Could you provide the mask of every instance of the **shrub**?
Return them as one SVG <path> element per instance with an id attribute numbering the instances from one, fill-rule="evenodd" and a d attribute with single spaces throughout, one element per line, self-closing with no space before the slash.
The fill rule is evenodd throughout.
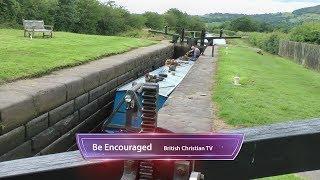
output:
<path id="1" fill-rule="evenodd" d="M 146 21 L 145 23 L 146 27 L 153 29 L 159 30 L 163 29 L 165 25 L 163 24 L 165 24 L 164 17 L 161 15 L 157 13 L 153 12 L 147 12 L 142 15 L 145 17 Z"/>
<path id="2" fill-rule="evenodd" d="M 302 42 L 313 43 L 320 44 L 320 23 L 305 23 L 292 29 L 289 35 L 289 39 L 293 41 Z"/>
<path id="3" fill-rule="evenodd" d="M 249 34 L 249 42 L 255 46 L 256 46 L 270 53 L 274 54 L 278 54 L 279 50 L 279 43 L 281 39 L 286 39 L 287 37 L 287 35 L 283 33 L 279 32 L 265 33 L 260 33 L 254 32 Z"/>

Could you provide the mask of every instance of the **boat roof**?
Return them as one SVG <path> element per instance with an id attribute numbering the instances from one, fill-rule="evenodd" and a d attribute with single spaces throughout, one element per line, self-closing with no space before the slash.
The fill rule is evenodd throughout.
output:
<path id="1" fill-rule="evenodd" d="M 159 95 L 163 96 L 168 97 L 186 76 L 193 65 L 195 63 L 192 61 L 183 61 L 177 60 L 180 65 L 176 67 L 176 71 L 169 72 L 169 67 L 167 66 L 163 66 L 149 73 L 150 74 L 152 75 L 167 74 L 167 77 L 162 81 L 158 81 L 159 87 Z M 124 91 L 132 89 L 132 85 L 134 81 L 138 84 L 145 83 L 145 77 L 143 76 L 117 89 L 119 90 L 116 91 Z"/>

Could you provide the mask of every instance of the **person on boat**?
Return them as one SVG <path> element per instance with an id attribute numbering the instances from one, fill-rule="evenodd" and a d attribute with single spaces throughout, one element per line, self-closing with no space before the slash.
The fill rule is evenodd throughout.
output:
<path id="1" fill-rule="evenodd" d="M 201 51 L 199 50 L 200 49 L 194 46 L 192 46 L 190 51 L 188 52 L 189 56 L 191 56 L 190 60 L 192 61 L 196 61 L 199 57 L 201 53 Z"/>

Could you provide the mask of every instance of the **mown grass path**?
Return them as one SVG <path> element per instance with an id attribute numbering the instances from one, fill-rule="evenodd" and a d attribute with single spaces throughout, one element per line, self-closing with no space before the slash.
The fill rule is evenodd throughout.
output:
<path id="1" fill-rule="evenodd" d="M 214 90 L 213 97 L 215 103 L 218 108 L 218 116 L 226 121 L 225 122 L 231 125 L 240 127 L 274 123 L 282 121 L 320 117 L 320 73 L 306 69 L 286 59 L 276 56 L 268 54 L 261 55 L 257 54 L 254 48 L 250 47 L 241 40 L 230 41 L 231 43 L 228 48 L 220 48 L 217 68 L 216 83 Z M 237 86 L 233 85 L 233 77 L 239 74 L 241 86 Z"/>
<path id="2" fill-rule="evenodd" d="M 29 38 L 23 37 L 23 30 L 0 29 L 0 83 L 2 82 L 9 81 L 20 78 L 38 76 L 63 67 L 75 66 L 92 60 L 95 60 L 101 57 L 108 56 L 125 52 L 134 48 L 155 44 L 155 41 L 145 40 L 132 38 L 109 36 L 86 35 L 61 32 L 55 32 L 53 38 L 44 38 L 40 37 L 31 39 Z"/>

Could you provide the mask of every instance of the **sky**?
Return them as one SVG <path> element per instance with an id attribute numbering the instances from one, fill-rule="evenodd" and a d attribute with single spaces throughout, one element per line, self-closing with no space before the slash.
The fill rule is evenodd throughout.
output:
<path id="1" fill-rule="evenodd" d="M 151 11 L 155 12 L 162 13 L 171 8 L 177 8 L 192 15 L 200 15 L 219 12 L 222 13 L 230 13 L 253 14 L 275 13 L 278 12 L 291 12 L 296 9 L 312 6 L 320 4 L 320 0 L 114 0 L 117 4 L 123 6 L 131 12 L 134 13 L 143 13 L 147 11 Z M 108 0 L 101 0 L 106 1 Z"/>

